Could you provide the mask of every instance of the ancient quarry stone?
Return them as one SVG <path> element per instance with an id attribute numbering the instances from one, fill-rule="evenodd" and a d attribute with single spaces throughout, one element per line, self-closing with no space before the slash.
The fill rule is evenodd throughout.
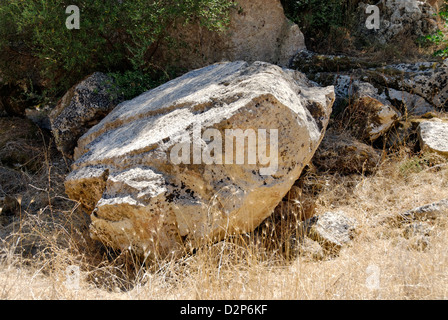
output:
<path id="1" fill-rule="evenodd" d="M 286 66 L 295 53 L 301 49 L 305 48 L 304 36 L 296 25 L 291 22 L 285 17 L 282 5 L 279 0 L 236 0 L 239 10 L 233 12 L 231 18 L 231 23 L 229 35 L 229 58 L 232 60 L 240 60 L 253 61 L 257 60 L 275 63 Z"/>
<path id="2" fill-rule="evenodd" d="M 414 94 L 404 91 L 400 90 L 396 90 L 392 88 L 388 88 L 387 92 L 387 96 L 390 101 L 401 110 L 405 110 L 408 115 L 420 116 L 425 114 L 429 112 L 435 112 L 435 107 L 429 103 L 422 97 L 416 94 Z"/>
<path id="3" fill-rule="evenodd" d="M 418 134 L 420 142 L 421 149 L 423 150 L 435 152 L 448 157 L 448 122 L 443 122 L 438 119 L 432 119 L 434 120 L 421 122 L 418 129 Z"/>
<path id="4" fill-rule="evenodd" d="M 434 32 L 437 28 L 437 20 L 434 15 L 436 11 L 431 5 L 422 1 L 412 0 L 397 1 L 393 0 L 381 0 L 374 4 L 380 9 L 380 22 L 379 29 L 370 29 L 366 28 L 366 19 L 368 16 L 366 9 L 369 4 L 361 2 L 358 9 L 359 25 L 358 32 L 371 42 L 378 42 L 382 44 L 390 43 L 395 38 L 400 35 L 405 36 L 424 36 Z"/>
<path id="5" fill-rule="evenodd" d="M 374 62 L 369 59 L 361 57 L 351 57 L 343 55 L 329 55 L 321 54 L 305 49 L 301 49 L 291 59 L 289 67 L 292 69 L 297 69 L 308 75 L 313 75 L 319 73 L 341 73 L 351 71 L 362 68 L 362 69 L 375 68 L 380 67 L 382 63 Z"/>
<path id="6" fill-rule="evenodd" d="M 74 154 L 75 162 L 65 184 L 69 197 L 80 201 L 86 210 L 92 212 L 91 234 L 117 250 L 131 248 L 139 254 L 151 257 L 162 257 L 181 254 L 185 244 L 195 247 L 207 241 L 218 241 L 228 234 L 252 231 L 269 216 L 297 179 L 305 165 L 310 161 L 324 134 L 334 100 L 334 88 L 316 86 L 300 73 L 263 62 L 249 63 L 239 61 L 216 64 L 190 72 L 132 100 L 121 103 L 105 118 L 80 138 Z"/>
<path id="7" fill-rule="evenodd" d="M 287 19 L 282 6 L 280 0 L 237 0 L 235 7 L 230 13 L 230 24 L 228 30 L 221 34 L 209 31 L 198 25 L 194 25 L 175 30 L 172 36 L 188 44 L 187 48 L 177 50 L 176 65 L 192 68 L 199 68 L 220 61 L 233 61 L 242 60 L 250 62 L 259 61 L 264 61 L 284 66 L 288 66 L 290 59 L 300 50 L 306 48 L 304 37 L 298 26 Z"/>
<path id="8" fill-rule="evenodd" d="M 342 247 L 353 239 L 355 230 L 356 221 L 345 216 L 345 212 L 340 211 L 336 212 L 327 212 L 314 218 L 314 220 L 310 224 L 311 226 L 307 234 L 309 238 L 320 243 L 323 249 L 328 252 L 338 253 Z"/>
<path id="9" fill-rule="evenodd" d="M 370 70 L 367 72 L 365 78 L 369 78 L 374 82 L 389 88 L 393 88 L 397 90 L 404 91 L 423 97 L 426 101 L 437 108 L 444 108 L 448 107 L 448 61 L 442 62 L 420 62 L 409 64 L 396 64 Z"/>
<path id="10" fill-rule="evenodd" d="M 334 85 L 337 98 L 343 100 L 351 96 L 358 86 L 363 91 L 384 104 L 392 105 L 401 112 L 413 115 L 420 115 L 434 110 L 446 108 L 448 104 L 448 61 L 438 62 L 423 62 L 394 64 L 383 66 L 371 62 L 366 58 L 317 54 L 306 50 L 301 50 L 292 58 L 291 68 L 305 73 L 309 79 L 325 86 Z"/>
<path id="11" fill-rule="evenodd" d="M 317 150 L 313 158 L 313 164 L 321 170 L 335 173 L 346 174 L 353 174 L 372 173 L 380 162 L 380 153 L 371 147 L 346 134 L 341 134 L 334 132 L 327 132 L 321 144 Z"/>
<path id="12" fill-rule="evenodd" d="M 71 158 L 78 139 L 94 125 L 98 123 L 103 118 L 116 106 L 121 99 L 118 88 L 114 86 L 112 78 L 100 72 L 96 72 L 89 76 L 79 83 L 74 86 L 65 94 L 56 107 L 49 115 L 52 130 L 56 143 L 58 149 L 67 157 Z"/>
<path id="13" fill-rule="evenodd" d="M 399 116 L 398 112 L 390 105 L 386 105 L 375 99 L 369 96 L 365 96 L 356 100 L 353 105 L 352 110 L 357 113 L 361 121 L 352 124 L 356 127 L 355 131 L 357 132 L 356 136 L 362 138 L 366 141 L 374 141 L 385 134 L 393 125 L 398 120 Z"/>

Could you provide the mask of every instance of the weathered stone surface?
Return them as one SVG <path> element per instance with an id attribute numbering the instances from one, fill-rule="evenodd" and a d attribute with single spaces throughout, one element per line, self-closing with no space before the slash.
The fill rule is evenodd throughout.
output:
<path id="1" fill-rule="evenodd" d="M 353 239 L 355 230 L 356 221 L 345 216 L 345 212 L 339 211 L 337 212 L 327 212 L 321 215 L 315 217 L 313 222 L 309 223 L 311 226 L 308 232 L 308 237 L 320 243 L 324 250 L 334 253 L 339 252 L 342 247 Z"/>
<path id="2" fill-rule="evenodd" d="M 291 58 L 300 50 L 305 48 L 305 42 L 304 37 L 298 26 L 289 21 L 284 14 L 284 10 L 279 0 L 237 0 L 235 8 L 230 11 L 230 28 L 221 35 L 207 30 L 199 25 L 195 25 L 173 31 L 173 36 L 187 43 L 188 48 L 177 50 L 176 65 L 191 68 L 199 68 L 220 61 L 233 61 L 242 60 L 250 62 L 263 61 L 285 66 L 289 64 Z"/>
<path id="3" fill-rule="evenodd" d="M 303 168 L 311 159 L 325 132 L 334 99 L 333 87 L 317 87 L 301 73 L 260 62 L 250 64 L 239 61 L 231 63 L 220 63 L 190 72 L 117 107 L 97 125 L 92 128 L 79 140 L 72 172 L 66 179 L 66 192 L 71 198 L 79 200 L 87 210 L 93 210 L 91 229 L 93 236 L 118 249 L 134 248 L 139 254 L 155 257 L 178 254 L 185 243 L 196 246 L 206 241 L 218 241 L 227 233 L 249 232 L 270 215 L 300 175 Z M 258 159 L 254 165 L 245 160 L 242 164 L 233 164 L 224 158 L 224 151 L 215 150 L 215 164 L 204 158 L 198 162 L 193 159 L 196 148 L 202 146 L 203 156 L 217 138 L 200 136 L 214 128 L 224 138 L 226 130 L 238 129 L 267 130 L 266 143 L 272 153 L 269 164 Z M 199 164 L 176 164 L 172 156 L 184 144 L 193 155 L 187 153 L 186 162 Z M 236 150 L 248 150 L 248 144 L 237 141 Z M 278 130 L 278 153 L 275 149 L 275 130 Z M 233 149 L 227 140 L 224 147 Z"/>
<path id="4" fill-rule="evenodd" d="M 387 0 L 381 0 L 374 4 L 380 8 L 380 24 L 379 29 L 368 30 L 365 25 L 367 16 L 366 9 L 369 4 L 361 2 L 358 9 L 359 23 L 358 31 L 372 42 L 378 42 L 384 44 L 389 43 L 395 39 L 397 35 L 412 36 L 425 36 L 437 30 L 437 20 L 434 15 L 436 11 L 431 5 L 422 1 L 410 0 L 403 1 Z"/>
<path id="5" fill-rule="evenodd" d="M 378 151 L 371 147 L 346 134 L 342 134 L 332 131 L 328 131 L 313 158 L 313 164 L 321 170 L 334 173 L 347 174 L 353 174 L 372 173 L 380 162 L 380 155 Z"/>
<path id="6" fill-rule="evenodd" d="M 399 113 L 390 105 L 386 105 L 376 99 L 369 96 L 366 96 L 356 99 L 352 107 L 353 112 L 357 113 L 356 119 L 361 121 L 352 124 L 355 128 L 354 130 L 356 136 L 362 138 L 366 141 L 374 141 L 385 134 L 394 124 L 399 119 Z"/>
<path id="7" fill-rule="evenodd" d="M 440 154 L 448 157 L 448 122 L 443 122 L 439 119 L 432 119 L 434 120 L 421 122 L 418 129 L 418 132 L 420 143 L 422 150 L 436 152 Z"/>
<path id="8" fill-rule="evenodd" d="M 398 214 L 398 220 L 407 222 L 416 220 L 420 220 L 435 219 L 444 214 L 448 213 L 448 199 L 444 199 L 444 200 L 412 209 L 402 213 Z"/>
<path id="9" fill-rule="evenodd" d="M 394 106 L 397 106 L 400 110 L 404 110 L 409 115 L 420 116 L 425 114 L 429 112 L 432 112 L 436 110 L 434 106 L 429 103 L 422 97 L 416 94 L 414 94 L 404 91 L 400 90 L 396 90 L 392 88 L 387 88 L 387 96 Z"/>
<path id="10" fill-rule="evenodd" d="M 428 102 L 437 108 L 443 108 L 448 106 L 448 61 L 442 62 L 419 62 L 411 64 L 397 64 L 371 70 L 367 74 L 372 80 L 381 85 L 421 96 Z"/>
<path id="11" fill-rule="evenodd" d="M 58 149 L 66 156 L 71 158 L 78 139 L 80 137 L 109 113 L 120 101 L 119 91 L 113 84 L 113 79 L 102 73 L 96 72 L 86 78 L 74 86 L 65 94 L 56 107 L 49 115 L 53 134 L 55 138 Z"/>
<path id="12" fill-rule="evenodd" d="M 343 56 L 321 55 L 302 49 L 292 60 L 291 67 L 306 74 L 312 80 L 322 85 L 334 85 L 337 98 L 344 99 L 350 97 L 356 91 L 356 87 L 361 88 L 364 92 L 368 91 L 370 96 L 380 101 L 384 104 L 391 104 L 400 111 L 415 115 L 420 115 L 438 109 L 446 108 L 448 104 L 448 61 L 440 62 L 424 62 L 393 64 L 380 66 L 363 58 Z"/>
<path id="13" fill-rule="evenodd" d="M 305 49 L 301 49 L 292 58 L 290 62 L 289 67 L 293 69 L 297 69 L 306 74 L 311 75 L 319 73 L 342 73 L 351 71 L 362 68 L 363 69 L 376 68 L 381 66 L 382 64 L 377 62 L 373 62 L 369 59 L 358 57 L 351 57 L 344 55 L 329 55 L 321 54 Z"/>

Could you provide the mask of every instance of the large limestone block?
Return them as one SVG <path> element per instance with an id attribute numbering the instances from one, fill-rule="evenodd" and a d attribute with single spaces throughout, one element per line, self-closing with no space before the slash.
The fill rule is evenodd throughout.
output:
<path id="1" fill-rule="evenodd" d="M 238 61 L 216 64 L 190 72 L 132 100 L 121 103 L 105 118 L 79 139 L 72 173 L 66 178 L 66 192 L 73 199 L 79 200 L 85 209 L 92 212 L 91 232 L 94 237 L 117 249 L 132 248 L 139 254 L 153 258 L 180 254 L 187 243 L 194 247 L 208 241 L 217 241 L 226 235 L 251 231 L 270 215 L 297 179 L 305 165 L 310 161 L 324 134 L 334 100 L 334 87 L 318 87 L 300 73 L 263 62 L 249 63 Z M 231 129 L 248 134 L 248 139 L 233 139 Z"/>

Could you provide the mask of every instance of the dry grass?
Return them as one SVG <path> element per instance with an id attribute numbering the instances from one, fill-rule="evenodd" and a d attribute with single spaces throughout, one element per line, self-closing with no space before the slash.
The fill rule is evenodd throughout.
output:
<path id="1" fill-rule="evenodd" d="M 88 218 L 78 212 L 76 204 L 59 209 L 51 205 L 38 214 L 31 214 L 24 209 L 20 218 L 0 230 L 4 235 L 0 243 L 0 299 L 258 299 L 448 299 L 448 228 L 448 215 L 433 222 L 430 246 L 425 250 L 415 250 L 397 226 L 386 222 L 388 217 L 417 206 L 448 198 L 448 169 L 446 161 L 436 156 L 410 157 L 405 154 L 397 154 L 386 159 L 374 175 L 366 177 L 361 175 L 343 176 L 321 174 L 313 177 L 322 185 L 316 197 L 315 209 L 317 214 L 332 210 L 344 210 L 348 216 L 357 219 L 357 235 L 351 244 L 343 249 L 337 257 L 316 261 L 304 256 L 295 256 L 286 243 L 300 232 L 295 229 L 297 216 L 280 214 L 285 219 L 269 220 L 254 233 L 229 238 L 225 241 L 202 248 L 178 261 L 159 261 L 143 267 L 130 253 L 109 252 L 102 245 L 91 241 L 87 231 Z M 66 282 L 70 276 L 67 272 L 74 266 L 79 269 L 79 288 Z M 379 286 L 375 288 L 368 285 L 378 274 Z"/>

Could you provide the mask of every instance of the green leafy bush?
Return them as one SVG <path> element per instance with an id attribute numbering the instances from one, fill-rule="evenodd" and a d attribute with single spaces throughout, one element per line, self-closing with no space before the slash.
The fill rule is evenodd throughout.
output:
<path id="1" fill-rule="evenodd" d="M 429 35 L 424 38 L 425 41 L 437 46 L 441 49 L 436 50 L 433 55 L 443 57 L 445 58 L 448 57 L 448 34 L 446 33 L 448 29 L 448 0 L 445 0 L 443 5 L 438 14 L 445 30 L 443 31 L 439 29 L 433 34 Z"/>
<path id="2" fill-rule="evenodd" d="M 212 30 L 221 31 L 228 23 L 228 10 L 233 3 L 227 0 L 49 0 L 0 0 L 0 73 L 4 80 L 11 83 L 25 82 L 37 75 L 30 72 L 38 73 L 46 87 L 51 89 L 55 95 L 61 94 L 74 83 L 93 71 L 113 72 L 123 80 L 138 76 L 149 86 L 154 79 L 148 79 L 147 74 L 154 76 L 160 73 L 151 70 L 165 69 L 155 59 L 155 54 L 162 43 L 166 44 L 173 43 L 169 33 L 177 26 L 198 22 Z M 70 5 L 77 5 L 80 10 L 80 29 L 66 29 L 66 8 Z"/>

